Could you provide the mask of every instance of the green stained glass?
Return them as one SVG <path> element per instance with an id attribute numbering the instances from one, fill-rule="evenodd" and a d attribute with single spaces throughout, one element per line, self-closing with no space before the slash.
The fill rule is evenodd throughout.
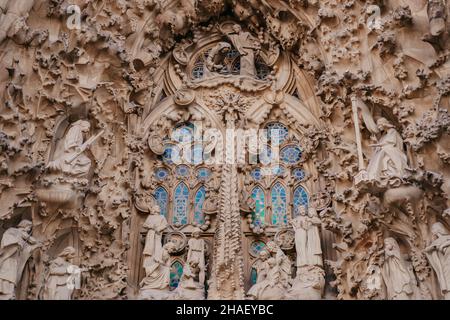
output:
<path id="1" fill-rule="evenodd" d="M 257 188 L 254 188 L 252 193 L 252 197 L 255 201 L 255 209 L 253 215 L 253 223 L 257 226 L 259 226 L 264 225 L 265 211 L 265 198 L 263 190 L 259 187 L 255 187 Z"/>
<path id="2" fill-rule="evenodd" d="M 173 290 L 178 286 L 180 280 L 183 273 L 183 266 L 179 261 L 175 261 L 171 266 L 170 273 L 170 289 Z"/>

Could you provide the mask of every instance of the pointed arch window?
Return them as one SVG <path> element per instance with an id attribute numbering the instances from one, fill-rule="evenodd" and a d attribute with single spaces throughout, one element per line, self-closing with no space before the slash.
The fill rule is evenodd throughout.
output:
<path id="1" fill-rule="evenodd" d="M 173 290 L 177 288 L 183 273 L 183 266 L 181 262 L 177 261 L 176 261 L 171 265 L 170 272 L 170 290 Z"/>
<path id="2" fill-rule="evenodd" d="M 155 191 L 154 196 L 160 208 L 160 214 L 166 217 L 167 219 L 168 213 L 168 192 L 162 187 L 158 187 Z"/>
<path id="3" fill-rule="evenodd" d="M 259 226 L 264 225 L 265 213 L 265 198 L 264 191 L 259 187 L 255 187 L 252 192 L 252 197 L 255 201 L 255 208 L 252 219 L 255 226 Z"/>
<path id="4" fill-rule="evenodd" d="M 308 194 L 305 189 L 301 186 L 298 186 L 294 191 L 294 196 L 293 203 L 294 207 L 293 209 L 293 213 L 294 219 L 299 213 L 299 208 L 302 207 L 308 208 L 309 200 Z"/>
<path id="5" fill-rule="evenodd" d="M 182 182 L 176 187 L 175 191 L 173 213 L 173 223 L 176 225 L 184 225 L 188 223 L 188 217 L 189 195 L 189 190 L 187 186 Z"/>
<path id="6" fill-rule="evenodd" d="M 194 222 L 201 225 L 205 222 L 203 211 L 203 204 L 205 200 L 205 194 L 206 196 L 205 187 L 203 186 L 198 189 L 198 190 L 195 196 L 194 213 Z"/>
<path id="7" fill-rule="evenodd" d="M 271 192 L 272 212 L 272 225 L 287 225 L 287 206 L 286 189 L 281 183 L 277 182 L 272 188 Z"/>

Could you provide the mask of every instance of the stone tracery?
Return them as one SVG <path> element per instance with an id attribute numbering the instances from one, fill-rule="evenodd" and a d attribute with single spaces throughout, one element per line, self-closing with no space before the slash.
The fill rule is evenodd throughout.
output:
<path id="1" fill-rule="evenodd" d="M 25 269 L 16 282 L 6 279 L 13 257 L 3 258 L 9 249 L 2 244 L 0 255 L 0 296 L 35 299 L 48 287 L 44 275 L 61 258 L 65 248 L 73 248 L 71 266 L 82 266 L 83 288 L 49 297 L 83 298 L 244 299 L 248 293 L 253 299 L 356 299 L 448 299 L 446 240 L 449 220 L 448 119 L 448 3 L 444 1 L 419 1 L 409 6 L 401 0 L 387 1 L 378 22 L 368 26 L 369 5 L 361 1 L 268 1 L 118 1 L 114 3 L 73 1 L 83 13 L 80 29 L 68 29 L 64 19 L 69 1 L 6 1 L 0 17 L 0 52 L 2 56 L 0 124 L 0 233 L 4 240 L 25 218 L 33 221 L 33 236 L 39 244 L 33 255 L 44 259 L 25 259 L 33 268 Z M 226 130 L 277 129 L 262 152 L 251 150 L 242 163 L 237 145 L 226 153 Z M 270 167 L 272 147 L 279 147 L 280 163 Z M 313 247 L 317 260 L 299 256 L 299 250 Z M 215 166 L 211 160 L 223 157 L 225 162 Z M 144 225 L 147 241 L 140 237 Z M 147 222 L 156 215 L 155 223 Z"/>

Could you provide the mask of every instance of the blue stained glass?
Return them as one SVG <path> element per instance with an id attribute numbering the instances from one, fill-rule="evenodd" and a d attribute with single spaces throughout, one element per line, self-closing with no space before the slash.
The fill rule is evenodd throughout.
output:
<path id="1" fill-rule="evenodd" d="M 190 171 L 188 166 L 184 165 L 181 165 L 176 168 L 176 173 L 178 177 L 187 177 L 189 175 L 189 171 Z"/>
<path id="2" fill-rule="evenodd" d="M 200 63 L 196 64 L 192 71 L 192 77 L 195 79 L 201 79 L 203 77 L 204 73 L 204 67 L 203 63 Z"/>
<path id="3" fill-rule="evenodd" d="M 307 193 L 303 187 L 300 186 L 295 189 L 294 194 L 293 205 L 294 203 L 294 212 L 293 210 L 294 219 L 299 213 L 299 208 L 302 206 L 306 208 L 308 207 L 309 199 L 307 198 L 309 198 Z"/>
<path id="4" fill-rule="evenodd" d="M 168 207 L 168 194 L 166 190 L 162 187 L 158 187 L 155 191 L 154 196 L 160 208 L 160 214 L 166 217 L 167 219 Z"/>
<path id="5" fill-rule="evenodd" d="M 264 146 L 263 150 L 260 152 L 259 156 L 259 160 L 262 164 L 266 165 L 270 164 L 272 157 L 272 149 L 268 146 Z"/>
<path id="6" fill-rule="evenodd" d="M 281 150 L 280 155 L 282 161 L 288 164 L 295 164 L 299 162 L 301 158 L 302 154 L 300 147 L 296 146 L 287 146 Z"/>
<path id="7" fill-rule="evenodd" d="M 211 170 L 206 168 L 199 168 L 197 172 L 197 179 L 204 181 L 208 179 L 209 178 L 211 174 Z"/>
<path id="8" fill-rule="evenodd" d="M 167 144 L 169 145 L 166 145 L 164 153 L 162 156 L 163 160 L 166 164 L 173 164 L 175 160 L 176 162 L 180 161 L 180 149 L 176 146 L 172 144 Z"/>
<path id="9" fill-rule="evenodd" d="M 261 170 L 260 168 L 255 168 L 257 169 L 254 169 L 251 173 L 252 178 L 257 181 L 259 181 L 261 178 L 262 177 Z"/>
<path id="10" fill-rule="evenodd" d="M 272 224 L 277 225 L 283 224 L 287 224 L 287 207 L 286 190 L 281 183 L 276 183 L 273 187 L 271 191 L 272 209 Z"/>
<path id="11" fill-rule="evenodd" d="M 173 223 L 176 225 L 184 225 L 188 223 L 188 218 L 187 220 L 188 212 L 189 196 L 189 192 L 188 188 L 184 183 L 180 183 L 175 190 L 174 202 L 173 213 Z"/>
<path id="12" fill-rule="evenodd" d="M 188 125 L 183 125 L 174 129 L 172 133 L 172 138 L 174 141 L 186 143 L 188 142 L 192 142 L 194 139 L 194 125 L 192 124 L 186 124 Z"/>
<path id="13" fill-rule="evenodd" d="M 271 123 L 266 126 L 268 140 L 270 140 L 272 144 L 272 145 L 276 146 L 284 143 L 288 137 L 289 132 L 287 128 L 287 127 L 280 123 Z"/>
<path id="14" fill-rule="evenodd" d="M 274 166 L 276 167 L 272 167 L 272 173 L 273 175 L 277 175 L 279 176 L 283 175 L 285 171 L 284 167 L 280 166 Z"/>
<path id="15" fill-rule="evenodd" d="M 170 273 L 170 290 L 175 290 L 173 289 L 177 288 L 183 273 L 183 266 L 179 261 L 175 261 L 171 266 Z"/>
<path id="16" fill-rule="evenodd" d="M 257 281 L 257 272 L 256 268 L 252 267 L 251 269 L 250 276 L 250 280 L 252 285 L 255 285 Z"/>
<path id="17" fill-rule="evenodd" d="M 205 187 L 203 186 L 201 187 L 200 187 L 195 196 L 194 218 L 194 221 L 199 224 L 203 225 L 205 221 L 204 219 L 204 215 L 202 210 L 203 204 L 205 200 Z"/>
<path id="18" fill-rule="evenodd" d="M 295 179 L 300 181 L 304 179 L 306 175 L 304 171 L 302 169 L 298 168 L 297 168 L 293 170 L 293 175 Z"/>
<path id="19" fill-rule="evenodd" d="M 195 144 L 192 149 L 192 157 L 189 162 L 195 165 L 198 165 L 202 163 L 203 161 L 203 148 L 202 144 Z"/>
<path id="20" fill-rule="evenodd" d="M 259 187 L 257 187 L 253 189 L 252 193 L 252 197 L 255 201 L 255 209 L 253 215 L 253 224 L 257 226 L 259 226 L 264 225 L 265 209 L 265 196 L 263 190 Z"/>
<path id="21" fill-rule="evenodd" d="M 157 179 L 161 181 L 166 180 L 169 174 L 167 170 L 162 168 L 160 168 L 156 170 L 155 175 Z"/>

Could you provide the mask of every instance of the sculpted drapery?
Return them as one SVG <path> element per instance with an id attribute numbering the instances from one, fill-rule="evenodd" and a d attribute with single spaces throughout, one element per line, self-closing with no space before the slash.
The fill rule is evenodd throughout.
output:
<path id="1" fill-rule="evenodd" d="M 367 169 L 369 179 L 376 180 L 386 176 L 401 178 L 404 174 L 407 167 L 407 159 L 403 149 L 403 140 L 400 135 L 390 123 L 385 118 L 380 118 L 377 123 L 380 130 L 384 130 L 386 133 L 375 146 L 376 148 Z"/>
<path id="2" fill-rule="evenodd" d="M 308 266 L 323 266 L 319 228 L 321 224 L 321 220 L 318 218 L 316 210 L 313 208 L 309 208 L 308 213 L 304 207 L 299 207 L 299 215 L 294 219 L 291 222 L 295 232 L 295 246 L 297 254 L 297 267 Z"/>
<path id="3" fill-rule="evenodd" d="M 442 294 L 446 300 L 450 300 L 450 234 L 445 228 L 442 223 L 435 223 L 432 227 L 432 233 L 435 240 L 424 250 L 430 263 L 436 273 L 438 279 Z"/>
<path id="4" fill-rule="evenodd" d="M 408 300 L 412 298 L 413 290 L 411 283 L 412 283 L 411 275 L 410 274 L 401 255 L 399 246 L 396 240 L 392 238 L 386 238 L 384 242 L 385 246 L 385 262 L 382 271 L 383 277 L 387 290 L 387 295 L 390 300 Z"/>

